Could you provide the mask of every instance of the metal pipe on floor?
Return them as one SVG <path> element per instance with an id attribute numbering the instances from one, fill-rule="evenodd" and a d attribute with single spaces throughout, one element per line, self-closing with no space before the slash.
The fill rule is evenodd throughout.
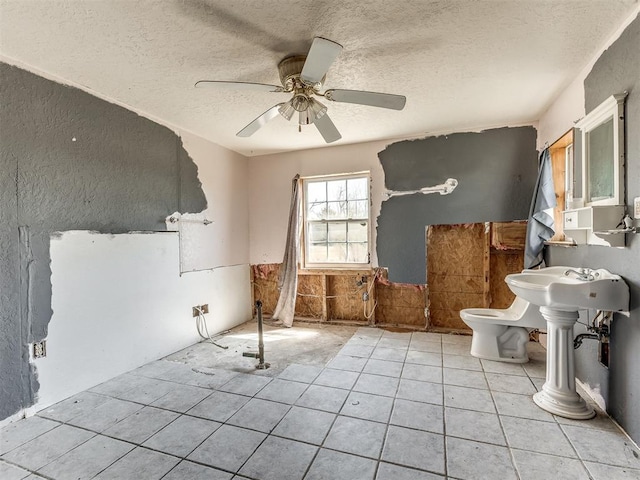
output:
<path id="1" fill-rule="evenodd" d="M 257 358 L 260 362 L 256 365 L 256 369 L 260 369 L 260 370 L 269 368 L 271 364 L 264 362 L 264 353 L 263 330 L 262 303 L 259 299 L 256 304 L 258 327 L 258 353 L 250 352 L 243 352 L 243 357 Z"/>

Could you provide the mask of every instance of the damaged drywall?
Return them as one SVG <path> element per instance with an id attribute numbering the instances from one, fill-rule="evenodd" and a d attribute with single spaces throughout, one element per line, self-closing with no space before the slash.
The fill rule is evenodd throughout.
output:
<path id="1" fill-rule="evenodd" d="M 0 62 L 1 148 L 1 185 L 0 282 L 2 301 L 0 312 L 0 351 L 2 380 L 0 384 L 0 421 L 33 404 L 38 380 L 30 370 L 28 344 L 46 338 L 51 312 L 51 279 L 49 242 L 52 231 L 91 230 L 102 233 L 119 233 L 131 231 L 165 231 L 165 217 L 174 212 L 199 212 L 206 208 L 206 199 L 197 175 L 197 167 L 182 146 L 180 138 L 172 131 L 125 109 L 99 99 L 79 90 L 61 85 Z"/>
<path id="2" fill-rule="evenodd" d="M 426 278 L 425 228 L 429 225 L 469 223 L 526 219 L 537 173 L 536 128 L 529 126 L 523 127 L 494 129 L 476 133 L 461 133 L 390 144 L 379 156 L 385 175 L 385 188 L 391 191 L 418 191 L 425 187 L 443 184 L 448 178 L 457 179 L 456 190 L 447 195 L 425 195 L 418 193 L 412 195 L 394 196 L 383 202 L 377 228 L 377 251 L 379 264 L 388 267 L 390 280 L 397 282 L 425 284 Z"/>

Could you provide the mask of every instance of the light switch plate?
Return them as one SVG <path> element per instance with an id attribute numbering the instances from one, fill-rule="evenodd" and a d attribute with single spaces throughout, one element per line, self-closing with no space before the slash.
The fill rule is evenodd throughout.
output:
<path id="1" fill-rule="evenodd" d="M 634 197 L 634 208 L 633 210 L 635 219 L 640 219 L 640 197 L 636 197 L 635 199 Z"/>

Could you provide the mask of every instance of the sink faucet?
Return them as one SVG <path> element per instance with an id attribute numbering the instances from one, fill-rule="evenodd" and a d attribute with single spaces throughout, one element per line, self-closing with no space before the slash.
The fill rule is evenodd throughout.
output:
<path id="1" fill-rule="evenodd" d="M 591 271 L 593 270 L 582 268 L 580 270 L 568 269 L 564 272 L 564 276 L 568 276 L 572 273 L 576 274 L 577 278 L 584 281 L 591 281 L 596 280 L 594 279 L 600 275 L 596 272 Z"/>

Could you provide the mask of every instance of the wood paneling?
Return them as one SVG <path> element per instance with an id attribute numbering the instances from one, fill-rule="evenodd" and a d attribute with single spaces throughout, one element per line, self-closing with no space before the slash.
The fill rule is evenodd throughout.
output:
<path id="1" fill-rule="evenodd" d="M 253 293 L 254 301 L 260 300 L 263 304 L 262 311 L 264 315 L 272 315 L 277 304 L 279 293 L 277 286 L 278 284 L 278 275 L 281 264 L 260 264 L 251 266 L 251 275 L 253 283 Z"/>
<path id="2" fill-rule="evenodd" d="M 298 278 L 298 296 L 296 302 L 296 317 L 325 321 L 404 327 L 412 329 L 469 330 L 459 316 L 460 309 L 478 307 L 507 308 L 515 298 L 503 280 L 507 274 L 521 271 L 524 259 L 522 247 L 526 222 L 509 223 L 450 225 L 430 226 L 427 231 L 427 264 L 428 286 L 388 282 L 385 269 L 356 271 L 344 270 L 300 270 Z M 252 265 L 254 299 L 263 301 L 263 312 L 268 315 L 273 314 L 279 294 L 277 287 L 280 264 Z M 370 292 L 365 311 L 364 292 Z M 367 282 L 361 283 L 363 275 Z M 428 321 L 425 314 L 428 308 Z"/>
<path id="3" fill-rule="evenodd" d="M 490 308 L 505 308 L 509 307 L 515 298 L 515 296 L 504 281 L 505 276 L 512 273 L 518 273 L 522 271 L 524 262 L 524 250 L 492 250 L 491 255 L 491 275 L 492 279 L 491 286 L 491 297 Z"/>
<path id="4" fill-rule="evenodd" d="M 363 284 L 360 288 L 357 284 L 357 278 L 353 275 L 342 275 L 338 276 L 327 276 L 327 312 L 329 320 L 347 320 L 366 321 L 364 314 L 364 303 L 362 299 L 362 294 L 366 291 Z"/>
<path id="5" fill-rule="evenodd" d="M 526 239 L 526 233 L 527 221 L 520 221 L 518 222 L 497 222 L 491 223 L 491 247 L 501 250 L 511 250 L 509 249 L 524 250 Z"/>
<path id="6" fill-rule="evenodd" d="M 459 225 L 439 225 L 429 226 L 427 230 L 427 271 L 429 298 L 429 328 L 468 329 L 459 316 L 459 312 L 462 308 L 483 307 L 489 299 L 488 277 L 485 273 L 489 266 L 488 239 L 487 225 L 482 223 Z"/>
<path id="7" fill-rule="evenodd" d="M 505 275 L 522 271 L 524 259 L 524 240 L 526 229 L 526 222 L 501 223 L 460 225 L 443 225 L 429 226 L 427 233 L 427 260 L 429 319 L 428 328 L 439 330 L 470 330 L 459 316 L 460 310 L 467 308 L 507 308 L 515 298 L 504 281 Z"/>
<path id="8" fill-rule="evenodd" d="M 383 283 L 380 282 L 376 284 L 377 295 L 376 320 L 376 324 L 385 325 L 393 325 L 410 326 L 425 330 L 426 324 L 425 310 L 427 303 L 427 295 L 426 290 L 423 286 L 403 284 L 399 284 L 387 282 Z"/>
<path id="9" fill-rule="evenodd" d="M 296 316 L 307 318 L 322 319 L 324 301 L 322 279 L 321 275 L 298 275 L 298 289 L 295 310 Z"/>

